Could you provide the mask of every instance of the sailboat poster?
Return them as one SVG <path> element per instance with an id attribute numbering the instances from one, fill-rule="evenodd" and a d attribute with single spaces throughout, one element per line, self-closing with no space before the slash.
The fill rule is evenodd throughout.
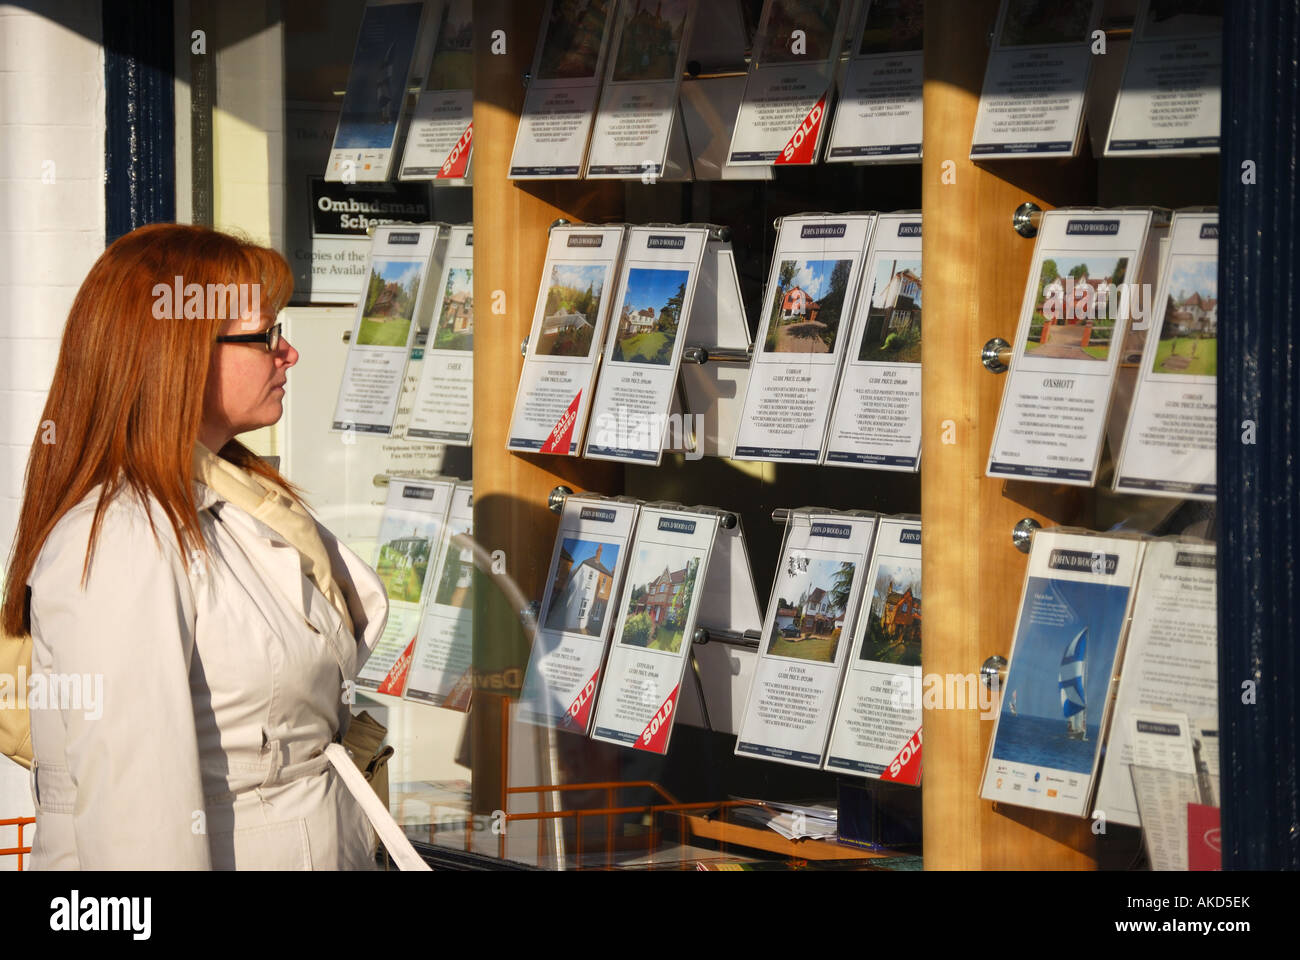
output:
<path id="1" fill-rule="evenodd" d="M 1135 572 L 1143 545 L 1140 541 L 1042 532 L 1035 536 L 1008 671 L 985 772 L 983 796 L 988 799 L 1086 816 L 1099 759 L 1112 681 L 1132 599 Z"/>

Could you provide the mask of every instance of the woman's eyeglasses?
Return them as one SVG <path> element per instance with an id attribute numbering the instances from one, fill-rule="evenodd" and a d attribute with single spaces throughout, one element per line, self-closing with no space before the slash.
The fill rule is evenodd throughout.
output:
<path id="1" fill-rule="evenodd" d="M 279 345 L 281 337 L 281 323 L 277 322 L 265 331 L 259 333 L 217 336 L 216 343 L 263 343 L 269 352 L 275 352 Z"/>

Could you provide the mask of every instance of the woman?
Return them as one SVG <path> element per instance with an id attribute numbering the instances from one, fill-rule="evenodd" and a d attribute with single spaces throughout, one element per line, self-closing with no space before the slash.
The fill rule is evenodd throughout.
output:
<path id="1" fill-rule="evenodd" d="M 191 868 L 365 869 L 374 867 L 375 834 L 323 751 L 347 729 L 350 682 L 385 625 L 388 603 L 377 575 L 308 515 L 294 487 L 233 438 L 280 420 L 288 370 L 299 358 L 275 321 L 291 293 L 292 275 L 280 254 L 202 227 L 161 224 L 143 227 L 114 242 L 93 266 L 71 307 L 49 396 L 32 450 L 0 623 L 7 634 L 32 637 L 32 674 L 80 678 L 83 700 L 30 709 L 36 827 L 31 861 L 36 869 Z"/>

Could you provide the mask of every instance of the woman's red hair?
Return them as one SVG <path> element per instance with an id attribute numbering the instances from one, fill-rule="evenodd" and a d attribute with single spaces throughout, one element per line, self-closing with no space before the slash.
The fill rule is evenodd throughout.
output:
<path id="1" fill-rule="evenodd" d="M 154 223 L 115 240 L 96 261 L 79 290 L 69 313 L 54 375 L 28 461 L 25 490 L 0 613 L 0 633 L 24 637 L 30 630 L 25 585 L 44 543 L 59 519 L 100 483 L 104 484 L 92 524 L 83 571 L 83 585 L 106 507 L 123 487 L 158 501 L 169 520 L 184 558 L 196 548 L 206 550 L 194 499 L 192 458 L 203 417 L 204 391 L 215 341 L 224 321 L 219 317 L 157 319 L 154 286 L 182 284 L 259 284 L 262 307 L 278 314 L 292 294 L 292 273 L 280 253 L 205 227 Z M 297 490 L 241 443 L 232 439 L 218 455 L 279 484 L 297 499 Z"/>

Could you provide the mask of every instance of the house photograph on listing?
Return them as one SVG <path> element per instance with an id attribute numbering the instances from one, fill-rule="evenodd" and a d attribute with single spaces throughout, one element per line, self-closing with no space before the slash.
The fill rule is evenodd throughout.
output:
<path id="1" fill-rule="evenodd" d="M 1217 371 L 1217 258 L 1184 257 L 1170 269 L 1169 291 L 1151 370 L 1157 374 L 1215 376 Z"/>
<path id="2" fill-rule="evenodd" d="M 536 354 L 552 356 L 587 356 L 592 344 L 605 280 L 606 264 L 557 264 L 553 266 L 550 283 L 546 292 Z"/>
<path id="3" fill-rule="evenodd" d="M 785 571 L 778 581 L 776 611 L 767 647 L 768 654 L 821 662 L 834 662 L 843 627 L 856 567 L 854 562 L 790 556 Z"/>
<path id="4" fill-rule="evenodd" d="M 439 318 L 432 346 L 436 349 L 446 349 L 468 351 L 473 349 L 473 307 L 472 268 L 451 268 L 448 272 L 448 277 Z"/>
<path id="5" fill-rule="evenodd" d="M 596 636 L 600 634 L 608 608 L 619 551 L 618 545 L 565 537 L 562 543 L 552 587 L 550 605 L 544 622 L 547 629 Z"/>
<path id="6" fill-rule="evenodd" d="M 898 561 L 880 563 L 868 609 L 868 623 L 864 632 L 860 660 L 890 663 L 908 666 L 920 666 L 922 613 L 921 572 L 919 562 Z"/>
<path id="7" fill-rule="evenodd" d="M 922 300 L 921 259 L 902 259 L 883 257 L 877 261 L 868 302 L 868 314 L 858 355 L 858 361 L 870 361 L 919 363 L 921 359 L 920 349 Z"/>
<path id="8" fill-rule="evenodd" d="M 681 649 L 695 588 L 701 558 L 698 552 L 687 548 L 657 544 L 643 544 L 629 570 L 628 581 L 632 586 L 628 593 L 627 614 L 620 639 L 624 644 L 675 653 Z"/>
<path id="9" fill-rule="evenodd" d="M 776 283 L 763 348 L 764 352 L 813 353 L 834 353 L 853 261 L 848 259 L 800 259 L 796 260 L 781 260 L 777 268 Z"/>

